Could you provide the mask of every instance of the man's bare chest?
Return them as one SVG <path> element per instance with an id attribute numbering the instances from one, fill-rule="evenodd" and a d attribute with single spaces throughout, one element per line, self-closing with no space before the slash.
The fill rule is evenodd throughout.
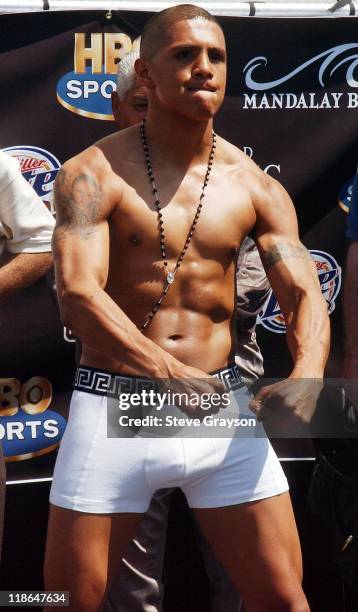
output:
<path id="1" fill-rule="evenodd" d="M 146 250 L 157 250 L 160 240 L 164 241 L 168 257 L 173 257 L 180 252 L 189 236 L 191 248 L 203 257 L 215 257 L 215 253 L 225 254 L 239 247 L 250 223 L 248 205 L 243 194 L 237 193 L 234 189 L 230 189 L 216 176 L 208 183 L 201 206 L 199 207 L 201 188 L 199 180 L 186 180 L 179 184 L 167 185 L 159 191 L 160 211 L 155 204 L 155 195 L 152 191 L 150 183 L 144 175 L 144 180 L 134 181 L 124 190 L 120 204 L 112 218 L 111 228 L 112 236 L 116 235 L 122 244 Z"/>

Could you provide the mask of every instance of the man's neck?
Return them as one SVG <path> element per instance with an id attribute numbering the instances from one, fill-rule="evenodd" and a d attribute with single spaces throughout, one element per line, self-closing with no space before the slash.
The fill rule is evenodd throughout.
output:
<path id="1" fill-rule="evenodd" d="M 192 121 L 175 113 L 165 112 L 161 108 L 159 112 L 151 110 L 148 115 L 146 122 L 146 134 L 150 151 L 153 158 L 167 162 L 180 165 L 185 164 L 190 164 L 195 161 L 206 160 L 207 156 L 212 144 L 213 119 L 202 122 Z"/>

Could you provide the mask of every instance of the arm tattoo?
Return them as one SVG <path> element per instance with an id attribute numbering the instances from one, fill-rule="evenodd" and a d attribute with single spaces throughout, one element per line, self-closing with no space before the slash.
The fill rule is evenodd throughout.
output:
<path id="1" fill-rule="evenodd" d="M 98 217 L 99 208 L 102 198 L 102 194 L 94 177 L 87 174 L 81 174 L 74 177 L 69 175 L 62 168 L 59 172 L 55 186 L 55 198 L 57 221 L 58 228 L 57 237 L 60 238 L 67 233 L 75 234 L 85 240 L 90 238 L 95 231 L 94 225 Z"/>
<path id="2" fill-rule="evenodd" d="M 279 261 L 291 258 L 296 258 L 308 260 L 312 260 L 308 250 L 302 245 L 294 245 L 287 243 L 281 243 L 272 246 L 267 250 L 263 251 L 262 255 L 262 259 L 266 272 L 274 265 Z"/>

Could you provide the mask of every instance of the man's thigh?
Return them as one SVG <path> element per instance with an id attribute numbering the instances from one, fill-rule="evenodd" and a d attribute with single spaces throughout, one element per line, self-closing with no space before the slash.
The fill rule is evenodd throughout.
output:
<path id="1" fill-rule="evenodd" d="M 50 590 L 70 591 L 70 611 L 86 610 L 88 612 L 95 610 L 101 605 L 108 585 L 143 514 L 126 513 L 120 514 L 88 514 L 51 505 L 50 512 L 46 547 L 45 570 L 45 589 Z"/>
<path id="2" fill-rule="evenodd" d="M 198 543 L 206 572 L 209 580 L 210 592 L 210 597 L 212 612 L 239 612 L 241 609 L 241 597 L 226 570 L 203 534 L 196 517 L 192 512 L 197 543 Z"/>
<path id="3" fill-rule="evenodd" d="M 289 494 L 283 493 L 279 495 L 257 501 L 219 508 L 193 509 L 206 536 L 240 592 L 248 609 L 267 610 L 274 609 L 277 595 L 283 602 L 299 598 L 302 569 L 300 546 Z"/>
<path id="4" fill-rule="evenodd" d="M 162 610 L 163 588 L 162 578 L 169 509 L 175 489 L 161 489 L 156 492 L 152 499 L 148 511 L 144 514 L 133 539 L 126 550 L 121 564 L 112 581 L 104 607 L 102 612 L 142 612 L 150 607 L 157 610 Z"/>

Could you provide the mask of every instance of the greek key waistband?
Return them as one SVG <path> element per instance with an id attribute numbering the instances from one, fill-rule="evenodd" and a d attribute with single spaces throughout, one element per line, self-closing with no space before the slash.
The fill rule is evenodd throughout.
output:
<path id="1" fill-rule="evenodd" d="M 121 393 L 140 393 L 144 389 L 149 391 L 152 389 L 158 392 L 159 388 L 158 381 L 144 377 L 123 375 L 103 370 L 98 370 L 94 368 L 86 366 L 81 366 L 77 368 L 73 388 L 88 393 L 117 398 Z M 236 390 L 244 386 L 237 364 L 231 364 L 231 365 L 217 371 L 211 373 L 210 375 L 222 381 L 227 391 Z"/>

